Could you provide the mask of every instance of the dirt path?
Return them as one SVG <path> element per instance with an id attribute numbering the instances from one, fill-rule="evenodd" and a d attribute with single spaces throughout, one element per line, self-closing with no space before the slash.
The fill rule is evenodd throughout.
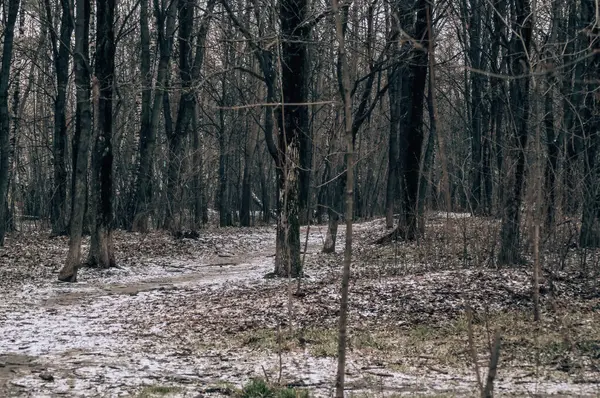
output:
<path id="1" fill-rule="evenodd" d="M 220 292 L 239 287 L 259 286 L 267 282 L 262 277 L 273 269 L 272 244 L 263 244 L 259 250 L 248 253 L 217 253 L 206 257 L 200 262 L 170 262 L 132 275 L 128 270 L 113 270 L 100 275 L 95 271 L 83 270 L 79 283 L 71 284 L 49 282 L 41 287 L 25 286 L 19 291 L 0 298 L 0 353 L 12 353 L 0 359 L 0 396 L 132 396 L 155 385 L 176 385 L 172 391 L 178 396 L 195 396 L 204 388 L 218 392 L 220 383 L 245 381 L 276 362 L 276 358 L 256 358 L 249 363 L 246 358 L 254 358 L 250 351 L 205 350 L 202 356 L 193 355 L 195 344 L 210 345 L 209 341 L 183 341 L 169 338 L 178 325 L 169 325 L 160 318 L 174 311 L 185 311 L 185 299 L 191 295 L 198 297 L 212 297 Z M 311 236 L 310 250 L 316 249 L 319 235 Z"/>

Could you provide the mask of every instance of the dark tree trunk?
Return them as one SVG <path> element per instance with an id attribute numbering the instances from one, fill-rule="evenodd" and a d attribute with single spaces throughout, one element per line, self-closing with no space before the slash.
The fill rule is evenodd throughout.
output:
<path id="1" fill-rule="evenodd" d="M 73 186 L 70 228 L 69 250 L 65 264 L 59 273 L 58 280 L 75 282 L 77 278 L 77 270 L 80 265 L 81 257 L 81 244 L 87 189 L 88 153 L 91 137 L 90 82 L 89 57 L 89 34 L 90 0 L 77 0 L 76 5 L 75 40 L 75 49 L 74 56 L 76 93 L 77 99 L 76 122 L 76 138 L 73 142 L 74 148 L 73 158 L 74 162 L 73 179 Z"/>
<path id="2" fill-rule="evenodd" d="M 193 157 L 194 165 L 193 188 L 194 214 L 194 228 L 198 228 L 207 222 L 204 216 L 206 212 L 206 204 L 204 187 L 202 175 L 203 167 L 203 159 L 201 147 L 201 139 L 198 121 L 199 116 L 197 110 L 194 110 L 193 119 L 193 151 L 194 149 Z"/>
<path id="3" fill-rule="evenodd" d="M 148 232 L 148 219 L 152 211 L 151 203 L 152 199 L 152 174 L 153 160 L 156 144 L 156 138 L 161 112 L 164 106 L 168 80 L 168 69 L 171 57 L 174 37 L 176 8 L 177 2 L 172 0 L 167 9 L 161 8 L 158 0 L 154 0 L 154 13 L 156 21 L 159 51 L 159 59 L 154 98 L 150 118 L 145 120 L 142 108 L 142 123 L 140 133 L 140 162 L 137 174 L 135 203 L 134 208 L 134 216 L 132 226 L 132 231 Z M 142 57 L 144 57 L 145 35 L 142 27 Z M 165 125 L 167 125 L 167 120 L 170 116 L 170 112 L 165 115 Z M 142 20 L 141 25 L 148 25 Z M 143 95 L 147 95 L 144 90 Z"/>
<path id="4" fill-rule="evenodd" d="M 92 231 L 88 265 L 103 268 L 115 267 L 115 261 L 113 243 L 113 150 L 112 142 L 113 136 L 113 89 L 115 69 L 115 41 L 114 22 L 115 0 L 105 0 L 97 3 L 96 12 L 96 55 L 95 74 L 98 81 L 98 98 L 93 98 L 97 108 L 95 120 L 97 134 L 94 151 L 92 158 L 93 180 L 97 183 L 91 186 L 95 210 Z"/>
<path id="5" fill-rule="evenodd" d="M 483 171 L 482 128 L 483 98 L 482 100 L 484 78 L 481 72 L 482 66 L 482 57 L 481 38 L 482 34 L 481 23 L 482 16 L 481 13 L 483 4 L 478 0 L 470 0 L 469 35 L 469 59 L 471 66 L 470 77 L 471 105 L 470 103 L 471 116 L 471 152 L 472 162 L 470 206 L 473 212 L 478 213 L 482 205 L 482 179 Z"/>
<path id="6" fill-rule="evenodd" d="M 219 221 L 220 227 L 225 227 L 233 225 L 233 220 L 231 212 L 229 208 L 228 193 L 228 177 L 227 173 L 228 159 L 229 158 L 226 138 L 225 123 L 225 111 L 222 109 L 219 110 L 219 118 L 220 122 L 218 139 L 219 137 L 219 190 L 218 199 Z M 222 94 L 226 96 L 225 89 L 225 84 L 223 84 L 223 90 Z M 225 106 L 225 102 L 222 102 L 222 106 Z"/>
<path id="7" fill-rule="evenodd" d="M 57 92 L 54 103 L 53 167 L 53 192 L 51 206 L 51 222 L 53 235 L 62 235 L 67 233 L 67 181 L 66 156 L 68 140 L 67 133 L 66 114 L 67 85 L 69 78 L 69 71 L 70 45 L 73 28 L 73 19 L 71 13 L 71 5 L 69 0 L 61 0 L 61 7 L 62 13 L 61 17 L 60 34 L 58 38 L 53 26 L 50 1 L 45 0 L 46 14 L 50 30 L 53 56 L 56 73 Z"/>
<path id="8" fill-rule="evenodd" d="M 546 133 L 547 147 L 548 154 L 545 167 L 544 186 L 544 190 L 546 198 L 546 225 L 550 227 L 554 224 L 556 208 L 556 189 L 555 185 L 558 168 L 558 161 L 560 150 L 560 141 L 555 131 L 554 124 L 554 118 L 553 93 L 552 82 L 549 87 L 544 100 L 544 128 Z"/>
<path id="9" fill-rule="evenodd" d="M 279 162 L 277 170 L 278 190 L 278 214 L 276 246 L 275 274 L 279 276 L 300 276 L 302 273 L 300 257 L 300 165 L 307 159 L 300 151 L 306 149 L 306 144 L 301 144 L 308 132 L 307 120 L 307 73 L 308 69 L 307 56 L 308 29 L 300 25 L 305 21 L 308 6 L 306 0 L 283 0 L 280 4 L 281 33 L 283 37 L 282 50 L 282 74 L 283 110 L 280 114 L 278 142 L 279 154 Z"/>
<path id="10" fill-rule="evenodd" d="M 568 72 L 563 80 L 565 96 L 564 107 L 564 121 L 566 133 L 566 151 L 563 170 L 564 183 L 564 209 L 566 214 L 573 215 L 577 212 L 580 203 L 576 185 L 578 171 L 577 166 L 580 160 L 583 149 L 582 138 L 585 134 L 581 125 L 580 110 L 585 109 L 583 92 L 585 88 L 583 82 L 587 62 L 578 61 L 573 68 L 565 68 Z M 581 21 L 578 15 L 578 8 L 576 2 L 570 2 L 567 32 L 568 37 L 577 37 L 567 41 L 564 61 L 567 65 L 575 61 L 578 57 L 577 53 L 585 51 L 588 44 L 587 39 L 581 35 L 576 34 L 582 28 Z"/>
<path id="11" fill-rule="evenodd" d="M 167 136 L 168 144 L 167 198 L 167 205 L 166 228 L 175 231 L 180 229 L 180 216 L 179 212 L 182 188 L 180 180 L 183 163 L 183 144 L 188 133 L 191 120 L 190 108 L 194 96 L 191 89 L 192 81 L 192 59 L 191 55 L 192 49 L 192 34 L 196 0 L 178 0 L 179 34 L 178 38 L 179 48 L 179 71 L 181 82 L 181 96 L 179 102 L 175 130 Z"/>
<path id="12" fill-rule="evenodd" d="M 528 136 L 528 123 L 530 111 L 529 100 L 530 93 L 529 82 L 529 61 L 528 56 L 531 45 L 533 25 L 529 0 L 514 0 L 515 15 L 512 28 L 514 33 L 510 43 L 510 74 L 514 76 L 527 76 L 519 79 L 515 79 L 510 82 L 510 106 L 513 119 L 511 125 L 511 147 L 516 153 L 516 165 L 509 176 L 509 183 L 504 204 L 501 232 L 501 245 L 498 260 L 500 264 L 513 264 L 520 261 L 519 247 L 520 243 L 520 222 L 522 195 L 525 176 L 525 153 Z"/>
<path id="13" fill-rule="evenodd" d="M 13 51 L 14 30 L 20 4 L 20 0 L 11 0 L 4 5 L 8 8 L 8 14 L 4 28 L 2 38 L 3 36 L 2 56 L 0 68 L 0 246 L 3 246 L 6 230 L 8 181 L 9 183 L 10 131 L 10 123 L 8 97 L 11 63 Z"/>
<path id="14" fill-rule="evenodd" d="M 166 228 L 173 230 L 179 230 L 181 226 L 179 220 L 181 216 L 180 211 L 182 195 L 181 173 L 183 169 L 184 161 L 183 147 L 188 137 L 196 102 L 195 92 L 191 89 L 193 82 L 199 78 L 205 51 L 204 45 L 215 1 L 209 0 L 204 13 L 200 21 L 196 37 L 195 52 L 192 43 L 192 33 L 194 21 L 194 13 L 196 6 L 196 0 L 178 0 L 179 30 L 179 71 L 181 82 L 181 95 L 178 106 L 177 118 L 174 131 L 167 135 L 169 154 L 167 182 L 167 205 Z"/>
<path id="15" fill-rule="evenodd" d="M 251 226 L 251 201 L 252 190 L 251 190 L 252 164 L 257 145 L 258 125 L 254 124 L 253 126 L 248 128 L 249 132 L 244 152 L 244 168 L 242 182 L 242 190 L 240 212 L 240 226 Z"/>
<path id="16" fill-rule="evenodd" d="M 148 205 L 151 199 L 151 191 L 149 188 L 149 184 L 151 177 L 151 169 L 150 160 L 148 156 L 150 142 L 153 137 L 151 132 L 152 124 L 151 105 L 152 93 L 152 77 L 150 66 L 150 55 L 149 8 L 149 0 L 140 0 L 140 45 L 141 49 L 140 60 L 140 67 L 142 87 L 140 125 L 140 142 L 139 146 L 140 158 L 140 164 L 137 177 L 135 202 L 131 221 L 133 230 L 140 231 L 147 231 L 148 209 Z M 160 48 L 160 43 L 164 38 L 164 27 L 162 23 L 158 23 L 159 37 L 158 39 Z"/>
<path id="17" fill-rule="evenodd" d="M 401 127 L 400 123 L 402 116 L 402 110 L 403 102 L 401 98 L 402 86 L 405 69 L 403 63 L 395 63 L 389 70 L 388 74 L 389 88 L 388 90 L 390 111 L 389 143 L 388 156 L 388 176 L 386 190 L 386 227 L 389 229 L 393 228 L 394 222 L 394 215 L 397 193 L 400 187 L 399 174 L 399 138 Z M 399 23 L 395 17 L 391 17 L 391 35 L 399 35 Z M 392 56 L 399 54 L 398 42 L 395 40 L 391 47 L 392 51 Z"/>
<path id="18" fill-rule="evenodd" d="M 502 196 L 503 189 L 499 186 L 503 183 L 503 139 L 504 133 L 503 126 L 506 92 L 505 88 L 506 83 L 502 78 L 494 77 L 490 77 L 490 84 L 492 98 L 490 108 L 490 139 L 489 146 L 490 158 L 489 162 L 490 172 L 495 169 L 498 175 L 495 199 L 494 203 L 490 204 L 496 213 L 503 203 Z M 504 72 L 504 68 L 505 62 L 502 55 L 501 49 L 506 36 L 506 27 L 503 19 L 506 14 L 506 0 L 494 0 L 493 8 L 497 11 L 493 13 L 493 37 L 491 47 L 491 51 L 490 68 L 493 73 L 498 75 Z M 490 176 L 490 182 L 493 187 L 493 180 Z M 493 188 L 488 188 L 491 192 Z"/>
<path id="19" fill-rule="evenodd" d="M 405 223 L 398 225 L 396 234 L 407 240 L 416 239 L 418 232 L 418 222 L 419 218 L 418 197 L 420 174 L 421 157 L 423 141 L 423 130 L 424 100 L 428 66 L 428 54 L 426 50 L 429 46 L 427 17 L 429 10 L 429 6 L 427 0 L 419 0 L 417 7 L 417 17 L 415 25 L 415 36 L 422 48 L 414 50 L 414 54 L 411 59 L 411 74 L 412 78 L 411 91 L 411 104 L 408 128 L 406 135 L 406 149 L 403 154 L 404 158 L 402 167 L 405 186 L 403 198 L 405 205 L 403 218 Z"/>
<path id="20" fill-rule="evenodd" d="M 579 241 L 582 247 L 591 247 L 596 248 L 600 247 L 600 162 L 598 162 L 598 154 L 600 146 L 600 99 L 597 93 L 600 74 L 600 31 L 596 17 L 596 4 L 594 0 L 583 0 L 582 5 L 582 20 L 586 25 L 586 31 L 589 42 L 589 51 L 593 52 L 588 61 L 585 70 L 584 79 L 588 82 L 584 105 L 584 138 L 585 146 L 584 169 L 584 192 L 582 224 Z"/>

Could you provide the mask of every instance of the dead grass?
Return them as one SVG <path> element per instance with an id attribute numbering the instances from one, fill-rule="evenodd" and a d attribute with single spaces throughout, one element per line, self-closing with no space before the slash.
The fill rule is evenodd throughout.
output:
<path id="1" fill-rule="evenodd" d="M 592 369 L 600 364 L 600 314 L 596 312 L 567 311 L 544 317 L 539 325 L 534 324 L 530 314 L 520 311 L 507 311 L 486 315 L 481 314 L 474 319 L 473 329 L 480 366 L 485 369 L 488 359 L 491 340 L 496 329 L 502 332 L 501 366 L 509 367 L 520 366 L 536 366 L 567 373 Z M 442 325 L 418 325 L 396 329 L 390 328 L 375 330 L 350 330 L 348 349 L 362 356 L 368 356 L 388 364 L 392 369 L 401 371 L 417 364 L 423 364 L 448 368 L 468 369 L 472 367 L 472 361 L 468 353 L 467 318 L 463 316 Z M 272 352 L 297 350 L 305 348 L 315 357 L 337 357 L 337 330 L 333 328 L 306 328 L 296 330 L 292 334 L 287 330 L 279 332 L 273 329 L 249 330 L 236 338 L 241 345 Z"/>
<path id="2" fill-rule="evenodd" d="M 170 386 L 154 385 L 155 386 L 150 386 L 143 388 L 137 396 L 137 398 L 143 398 L 164 397 L 175 395 L 183 390 L 181 387 L 174 386 Z"/>

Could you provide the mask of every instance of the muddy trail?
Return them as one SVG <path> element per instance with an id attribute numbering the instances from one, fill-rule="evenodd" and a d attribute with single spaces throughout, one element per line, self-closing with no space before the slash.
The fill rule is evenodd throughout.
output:
<path id="1" fill-rule="evenodd" d="M 251 379 L 258 377 L 286 385 L 309 389 L 314 396 L 331 396 L 334 388 L 337 313 L 341 254 L 327 255 L 320 253 L 325 227 L 311 227 L 305 256 L 307 276 L 298 291 L 296 281 L 263 278 L 274 268 L 273 227 L 243 230 L 207 231 L 198 240 L 179 241 L 159 234 L 147 237 L 121 233 L 117 237 L 122 267 L 105 271 L 83 269 L 76 284 L 57 283 L 55 277 L 66 242 L 38 239 L 46 243 L 23 242 L 20 251 L 27 250 L 32 262 L 36 256 L 31 250 L 47 254 L 38 267 L 20 265 L 17 251 L 4 254 L 4 274 L 10 282 L 0 292 L 0 397 L 135 397 L 168 396 L 178 397 L 229 396 Z M 393 260 L 398 268 L 398 249 L 372 247 L 366 243 L 383 230 L 381 221 L 359 224 L 356 231 L 363 244 L 356 247 L 356 270 L 351 289 L 353 294 L 347 380 L 348 392 L 365 396 L 406 395 L 431 396 L 477 396 L 477 383 L 467 352 L 463 316 L 466 301 L 474 308 L 489 308 L 493 300 L 502 317 L 489 322 L 506 322 L 510 328 L 524 328 L 520 313 L 527 310 L 527 274 L 523 272 L 486 273 L 479 270 L 432 270 L 415 274 L 409 268 L 414 259 L 405 259 L 404 272 L 391 271 Z M 522 344 L 504 356 L 496 385 L 499 395 L 519 396 L 533 394 L 548 395 L 597 396 L 600 392 L 598 365 L 600 345 L 596 326 L 598 301 L 577 303 L 582 318 L 569 325 L 580 328 L 586 339 L 579 351 L 559 352 L 560 358 L 544 358 L 535 362 L 533 353 L 522 353 Z M 487 359 L 482 321 L 476 330 L 480 352 L 478 363 L 484 376 Z M 558 368 L 562 355 L 571 359 L 567 372 Z M 547 328 L 553 329 L 555 318 L 549 315 Z M 501 293 L 482 293 L 481 286 Z M 471 288 L 473 280 L 483 285 Z M 508 286 L 509 294 L 497 286 Z M 307 230 L 302 228 L 303 245 Z"/>

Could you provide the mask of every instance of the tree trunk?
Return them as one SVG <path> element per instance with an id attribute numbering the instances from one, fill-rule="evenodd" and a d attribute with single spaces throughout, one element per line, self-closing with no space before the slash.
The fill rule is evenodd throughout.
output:
<path id="1" fill-rule="evenodd" d="M 307 160 L 301 152 L 305 147 L 301 143 L 303 134 L 308 134 L 307 123 L 307 108 L 305 104 L 307 99 L 306 84 L 308 67 L 307 56 L 308 28 L 300 26 L 305 21 L 308 8 L 307 0 L 282 0 L 280 6 L 281 32 L 284 40 L 282 46 L 281 72 L 283 99 L 283 109 L 280 115 L 278 142 L 279 158 L 277 171 L 278 189 L 278 215 L 276 245 L 275 275 L 299 277 L 302 273 L 300 257 L 300 222 L 299 218 L 300 206 L 300 165 Z"/>
<path id="2" fill-rule="evenodd" d="M 6 231 L 7 199 L 9 176 L 9 168 L 10 146 L 9 138 L 10 132 L 10 125 L 8 95 L 10 75 L 11 63 L 13 52 L 14 30 L 20 4 L 20 0 L 11 0 L 4 5 L 8 8 L 8 14 L 2 37 L 4 38 L 2 49 L 2 56 L 0 68 L 0 246 L 3 246 Z"/>
<path id="3" fill-rule="evenodd" d="M 326 237 L 323 248 L 322 253 L 335 253 L 337 234 L 339 218 L 339 213 L 330 207 L 328 210 L 328 227 Z"/>
<path id="4" fill-rule="evenodd" d="M 53 184 L 53 192 L 51 204 L 51 222 L 53 235 L 62 235 L 67 233 L 67 181 L 66 156 L 68 140 L 67 136 L 66 111 L 67 87 L 69 76 L 69 65 L 71 36 L 73 29 L 73 20 L 71 14 L 71 6 L 69 0 L 61 0 L 62 16 L 61 14 L 60 36 L 57 36 L 53 26 L 50 1 L 45 0 L 46 14 L 50 30 L 54 63 L 56 74 L 57 92 L 54 105 L 53 168 L 54 179 Z"/>
<path id="5" fill-rule="evenodd" d="M 169 154 L 167 180 L 167 210 L 166 225 L 167 229 L 178 230 L 181 226 L 179 220 L 181 216 L 180 211 L 183 188 L 181 182 L 181 176 L 184 164 L 184 144 L 187 140 L 196 104 L 195 92 L 192 87 L 193 82 L 199 78 L 205 51 L 204 45 L 215 1 L 209 0 L 204 13 L 200 21 L 196 37 L 195 52 L 192 43 L 192 35 L 194 20 L 194 13 L 196 6 L 196 0 L 178 0 L 177 4 L 179 23 L 179 71 L 181 83 L 181 95 L 179 100 L 177 117 L 174 131 L 167 135 Z"/>
<path id="6" fill-rule="evenodd" d="M 428 54 L 426 50 L 429 46 L 427 17 L 428 11 L 428 2 L 424 0 L 419 0 L 417 7 L 417 16 L 415 26 L 415 37 L 418 41 L 420 48 L 415 49 L 411 61 L 411 75 L 412 79 L 411 90 L 411 104 L 408 128 L 405 138 L 406 148 L 402 156 L 404 157 L 402 166 L 404 183 L 403 200 L 405 204 L 403 217 L 404 223 L 397 226 L 394 235 L 409 240 L 416 239 L 418 232 L 418 221 L 419 217 L 418 196 L 422 148 L 424 135 L 423 130 L 424 100 L 428 66 Z"/>
<path id="7" fill-rule="evenodd" d="M 73 189 L 70 228 L 69 250 L 65 264 L 59 273 L 58 279 L 62 281 L 75 282 L 77 278 L 77 270 L 80 265 L 81 249 L 81 244 L 87 187 L 88 153 L 91 135 L 90 88 L 89 53 L 89 34 L 90 0 L 77 0 L 76 5 L 75 40 L 75 51 L 74 55 L 76 94 L 77 98 L 76 125 L 76 133 L 77 139 L 73 141 L 77 146 L 74 154 Z"/>
<path id="8" fill-rule="evenodd" d="M 388 91 L 390 111 L 389 144 L 388 155 L 388 176 L 386 190 L 386 228 L 391 229 L 394 225 L 394 213 L 397 195 L 400 187 L 398 165 L 399 167 L 399 137 L 401 128 L 400 121 L 402 117 L 402 104 L 397 101 L 402 101 L 400 97 L 402 89 L 403 75 L 403 71 L 400 63 L 395 63 L 389 70 L 388 75 L 389 87 Z M 397 19 L 392 16 L 391 21 L 391 35 L 398 35 L 400 27 Z M 399 53 L 398 42 L 395 40 L 391 47 L 392 51 L 392 57 Z"/>
<path id="9" fill-rule="evenodd" d="M 94 205 L 94 216 L 88 265 L 103 268 L 115 267 L 115 262 L 112 233 L 113 229 L 113 150 L 112 146 L 113 130 L 113 89 L 115 69 L 115 41 L 114 22 L 115 0 L 108 0 L 97 3 L 96 15 L 97 19 L 96 54 L 95 74 L 99 84 L 98 97 L 94 99 L 97 109 L 95 121 L 97 131 L 94 151 L 92 159 L 93 180 L 97 183 L 91 186 Z"/>
<path id="10" fill-rule="evenodd" d="M 481 23 L 481 10 L 482 4 L 477 0 L 471 0 L 470 3 L 471 12 L 469 20 L 469 59 L 471 66 L 470 76 L 471 102 L 470 106 L 471 114 L 471 152 L 472 162 L 470 206 L 473 212 L 478 213 L 482 204 L 482 190 L 481 188 L 483 163 L 482 140 L 482 119 L 483 103 L 482 99 L 483 89 L 482 61 L 481 35 L 482 34 Z"/>
<path id="11" fill-rule="evenodd" d="M 346 54 L 344 18 L 338 7 L 337 0 L 332 0 L 332 8 L 335 15 L 336 29 L 338 44 L 338 79 L 340 91 L 344 106 L 344 120 L 346 148 L 345 163 L 346 169 L 345 194 L 345 210 L 346 232 L 344 259 L 342 275 L 339 323 L 338 334 L 338 358 L 336 384 L 336 398 L 344 398 L 347 334 L 349 295 L 349 284 L 352 255 L 353 198 L 354 192 L 354 147 L 352 101 L 350 84 L 349 67 Z"/>
<path id="12" fill-rule="evenodd" d="M 220 122 L 219 131 L 219 193 L 218 197 L 219 223 L 219 227 L 225 227 L 233 225 L 232 215 L 229 209 L 228 192 L 228 180 L 227 176 L 228 156 L 228 151 L 226 139 L 225 122 L 225 111 L 222 109 L 219 110 L 219 118 Z M 222 94 L 226 95 L 224 88 Z M 225 106 L 225 102 L 222 102 L 222 106 Z M 224 83 L 222 87 L 226 87 Z"/>
<path id="13" fill-rule="evenodd" d="M 563 79 L 563 91 L 565 95 L 563 116 L 566 133 L 566 151 L 564 159 L 563 175 L 564 195 L 564 212 L 569 215 L 574 215 L 579 207 L 579 195 L 576 189 L 577 173 L 577 164 L 580 160 L 583 149 L 582 137 L 586 134 L 581 125 L 580 110 L 585 109 L 583 93 L 585 89 L 583 82 L 585 72 L 586 62 L 581 61 L 577 62 L 578 54 L 585 51 L 588 45 L 587 39 L 583 35 L 576 36 L 578 31 L 582 28 L 580 24 L 581 20 L 578 14 L 577 2 L 570 2 L 567 32 L 568 37 L 577 36 L 573 40 L 567 40 L 565 51 L 564 63 L 568 65 L 576 62 L 575 66 L 571 68 L 565 68 L 567 72 Z"/>
<path id="14" fill-rule="evenodd" d="M 592 82 L 587 84 L 587 93 L 585 97 L 585 108 L 583 117 L 585 121 L 584 128 L 585 153 L 584 164 L 584 199 L 582 221 L 582 226 L 580 234 L 580 246 L 585 247 L 600 248 L 600 187 L 598 183 L 600 179 L 600 163 L 597 158 L 600 147 L 600 98 L 597 93 L 600 74 L 600 37 L 596 9 L 597 3 L 593 0 L 583 0 L 582 5 L 582 20 L 586 25 L 589 43 L 589 49 L 593 52 L 588 60 L 584 77 L 585 81 Z"/>
<path id="15" fill-rule="evenodd" d="M 140 37 L 141 57 L 140 70 L 141 74 L 142 88 L 140 124 L 140 141 L 139 145 L 140 159 L 136 184 L 136 190 L 135 203 L 133 211 L 132 230 L 145 232 L 148 228 L 148 206 L 151 200 L 151 191 L 150 186 L 151 174 L 151 160 L 149 156 L 150 152 L 153 152 L 154 140 L 155 135 L 152 130 L 152 116 L 151 112 L 152 106 L 151 102 L 152 92 L 152 77 L 150 65 L 150 39 L 148 9 L 149 7 L 149 0 L 140 0 Z M 163 49 L 162 42 L 165 40 L 164 35 L 164 26 L 163 21 L 157 21 L 159 35 L 158 40 L 161 54 Z M 159 80 L 164 74 L 164 70 L 162 74 L 159 72 Z"/>
<path id="16" fill-rule="evenodd" d="M 510 104 L 513 120 L 511 124 L 511 145 L 516 154 L 516 166 L 511 173 L 503 211 L 501 234 L 501 245 L 498 260 L 500 264 L 513 264 L 520 261 L 519 247 L 520 241 L 520 211 L 525 174 L 525 153 L 528 136 L 528 123 L 530 111 L 529 104 L 529 61 L 528 56 L 531 45 L 533 25 L 529 0 L 515 0 L 515 14 L 512 28 L 515 33 L 510 43 L 510 73 L 514 76 L 527 76 L 522 78 L 511 80 L 510 85 Z"/>
<path id="17" fill-rule="evenodd" d="M 198 124 L 198 118 L 199 118 L 197 110 L 195 108 L 193 116 L 193 160 L 194 164 L 193 177 L 193 189 L 194 211 L 194 228 L 198 228 L 207 222 L 204 217 L 206 207 L 205 192 L 202 175 L 203 171 L 203 161 L 200 132 Z"/>
<path id="18" fill-rule="evenodd" d="M 244 168 L 242 182 L 242 190 L 240 212 L 240 226 L 251 226 L 251 220 L 250 214 L 251 208 L 251 175 L 252 163 L 257 145 L 258 125 L 256 124 L 249 128 L 250 132 L 245 146 L 244 155 Z"/>

